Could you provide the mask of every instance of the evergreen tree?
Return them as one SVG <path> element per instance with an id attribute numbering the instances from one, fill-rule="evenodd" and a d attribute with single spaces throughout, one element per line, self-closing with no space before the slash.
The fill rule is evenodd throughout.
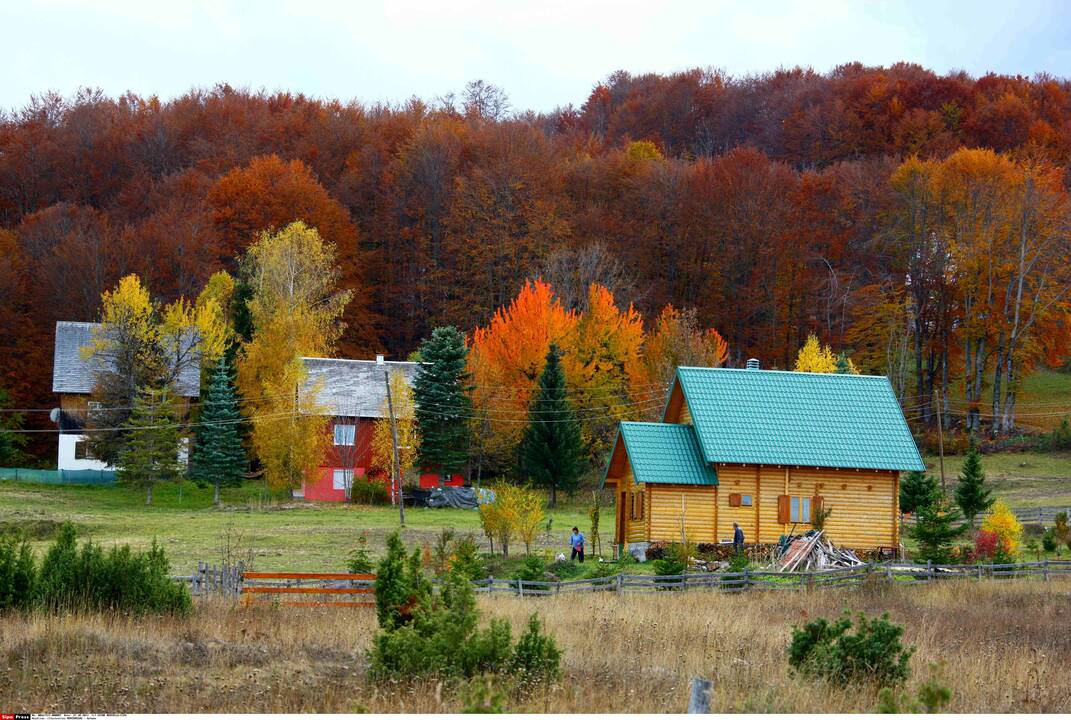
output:
<path id="1" fill-rule="evenodd" d="M 566 396 L 565 379 L 557 346 L 551 345 L 529 412 L 529 422 L 519 446 L 519 468 L 521 473 L 539 485 L 550 490 L 552 506 L 556 504 L 556 494 L 559 489 L 570 491 L 576 488 L 583 469 L 583 444 L 580 427 L 573 409 Z"/>
<path id="2" fill-rule="evenodd" d="M 199 482 L 211 483 L 214 487 L 214 504 L 219 506 L 221 486 L 239 486 L 248 462 L 241 441 L 239 430 L 241 417 L 231 375 L 225 356 L 218 363 L 210 379 L 207 398 L 202 406 L 191 464 L 191 475 Z"/>
<path id="3" fill-rule="evenodd" d="M 963 518 L 958 509 L 936 494 L 929 501 L 917 508 L 916 523 L 909 529 L 909 536 L 917 542 L 918 548 L 914 555 L 916 561 L 930 561 L 940 564 L 950 563 L 953 559 L 954 540 L 962 535 L 967 526 L 961 523 Z"/>
<path id="4" fill-rule="evenodd" d="M 990 489 L 985 486 L 985 476 L 982 468 L 981 457 L 973 437 L 972 437 L 955 490 L 955 499 L 964 516 L 972 522 L 977 515 L 989 509 L 993 502 Z"/>
<path id="5" fill-rule="evenodd" d="M 912 471 L 901 481 L 899 493 L 899 504 L 901 513 L 916 513 L 920 507 L 927 504 L 940 494 L 937 479 L 923 471 Z"/>
<path id="6" fill-rule="evenodd" d="M 138 392 L 130 416 L 124 426 L 128 441 L 119 456 L 120 467 L 117 471 L 117 479 L 123 483 L 146 488 L 146 505 L 151 505 L 153 486 L 159 482 L 176 482 L 182 479 L 183 469 L 178 457 L 181 435 L 174 398 L 169 388 L 156 389 L 147 386 Z"/>
<path id="7" fill-rule="evenodd" d="M 417 462 L 419 468 L 448 476 L 462 471 L 466 464 L 471 440 L 469 420 L 472 414 L 466 346 L 463 334 L 452 326 L 435 328 L 430 338 L 423 342 L 419 351 L 421 360 L 413 385 L 416 423 L 420 441 Z"/>
<path id="8" fill-rule="evenodd" d="M 23 450 L 27 442 L 27 436 L 18 432 L 22 429 L 24 420 L 21 413 L 8 413 L 0 412 L 0 467 L 12 467 L 21 465 L 27 458 Z M 10 405 L 9 395 L 4 388 L 0 386 L 0 410 L 6 409 Z"/>

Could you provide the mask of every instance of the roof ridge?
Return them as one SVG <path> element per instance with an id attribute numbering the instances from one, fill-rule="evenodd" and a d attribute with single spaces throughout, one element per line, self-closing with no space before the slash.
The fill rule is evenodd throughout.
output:
<path id="1" fill-rule="evenodd" d="M 330 358 L 311 356 L 301 356 L 300 360 L 318 360 L 332 362 L 359 363 L 366 363 L 375 365 L 384 364 L 411 365 L 418 365 L 422 363 L 415 361 L 387 360 L 385 358 L 382 362 L 375 359 L 339 358 Z"/>
<path id="2" fill-rule="evenodd" d="M 855 378 L 869 378 L 888 379 L 887 375 L 879 375 L 855 373 L 827 373 L 808 371 L 783 370 L 764 368 L 755 369 L 739 368 L 713 367 L 693 366 L 678 366 L 677 370 L 698 370 L 715 372 L 719 371 L 739 373 L 758 373 L 791 375 L 798 376 L 802 375 L 826 377 Z"/>

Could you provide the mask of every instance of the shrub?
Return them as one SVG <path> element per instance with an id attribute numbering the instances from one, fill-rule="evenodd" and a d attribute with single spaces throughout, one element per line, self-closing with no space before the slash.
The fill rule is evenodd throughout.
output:
<path id="1" fill-rule="evenodd" d="M 920 506 L 917 510 L 916 522 L 909 530 L 909 536 L 917 542 L 918 548 L 914 555 L 915 560 L 930 561 L 939 564 L 951 563 L 956 558 L 953 549 L 955 540 L 961 536 L 967 527 L 960 523 L 962 517 L 959 512 L 942 498 L 935 497 L 930 503 Z"/>
<path id="2" fill-rule="evenodd" d="M 933 714 L 940 713 L 952 698 L 952 691 L 942 683 L 938 675 L 939 666 L 935 664 L 930 664 L 931 677 L 916 689 L 916 698 L 912 698 L 907 692 L 898 693 L 891 688 L 883 688 L 879 694 L 879 704 L 875 709 L 875 713 L 888 714 L 904 714 L 908 713 L 921 714 Z"/>
<path id="3" fill-rule="evenodd" d="M 976 561 L 994 561 L 1000 563 L 1004 562 L 1009 556 L 1008 546 L 1006 540 L 996 533 L 988 530 L 980 530 L 975 537 L 975 545 L 971 555 L 972 559 Z"/>
<path id="4" fill-rule="evenodd" d="M 373 561 L 367 547 L 367 536 L 364 531 L 358 536 L 356 546 L 349 554 L 348 567 L 349 573 L 360 574 L 364 574 L 371 573 L 374 567 Z"/>
<path id="5" fill-rule="evenodd" d="M 453 555 L 449 565 L 450 569 L 470 580 L 478 580 L 486 577 L 487 571 L 483 561 L 480 556 L 478 544 L 471 534 L 457 540 L 454 545 Z"/>
<path id="6" fill-rule="evenodd" d="M 15 609 L 25 610 L 31 607 L 34 599 L 37 571 L 32 552 L 27 542 L 11 536 L 0 537 L 0 610 Z"/>
<path id="7" fill-rule="evenodd" d="M 377 617 L 380 627 L 389 629 L 409 624 L 413 619 L 415 610 L 430 593 L 430 586 L 423 574 L 419 549 L 415 550 L 412 556 L 407 558 L 405 548 L 397 531 L 388 536 L 386 557 L 378 564 L 375 586 L 375 597 L 377 612 Z"/>
<path id="8" fill-rule="evenodd" d="M 359 504 L 374 505 L 384 504 L 389 501 L 390 495 L 386 487 L 382 481 L 371 479 L 363 475 L 353 477 L 351 485 L 350 496 L 351 502 Z"/>
<path id="9" fill-rule="evenodd" d="M 1065 417 L 1057 428 L 1044 438 L 1042 446 L 1046 451 L 1066 451 L 1071 450 L 1071 422 L 1068 417 Z"/>
<path id="10" fill-rule="evenodd" d="M 473 680 L 461 689 L 460 696 L 463 703 L 463 714 L 502 714 L 507 712 L 506 705 L 506 695 L 498 686 L 497 678 L 493 676 L 482 676 Z"/>
<path id="11" fill-rule="evenodd" d="M 1001 539 L 1001 543 L 998 547 L 1009 557 L 1013 557 L 1018 554 L 1019 548 L 1023 533 L 1023 527 L 1010 507 L 1002 500 L 998 500 L 991 507 L 988 513 L 983 519 L 981 530 L 994 533 Z"/>
<path id="12" fill-rule="evenodd" d="M 534 581 L 541 581 L 545 579 L 546 569 L 546 565 L 544 561 L 537 556 L 525 556 L 524 562 L 513 576 L 513 580 Z"/>
<path id="13" fill-rule="evenodd" d="M 1057 543 L 1052 527 L 1043 534 L 1041 542 L 1043 550 L 1050 553 L 1056 551 Z"/>
<path id="14" fill-rule="evenodd" d="M 513 673 L 528 682 L 553 680 L 558 678 L 561 672 L 560 667 L 561 652 L 558 648 L 553 638 L 543 633 L 541 622 L 534 612 L 530 617 L 525 631 L 518 640 L 511 659 L 510 668 Z"/>
<path id="15" fill-rule="evenodd" d="M 1071 549 L 1071 529 L 1068 524 L 1068 514 L 1065 512 L 1059 512 L 1054 517 L 1054 524 L 1052 529 L 1053 535 L 1057 545 L 1066 545 Z"/>
<path id="16" fill-rule="evenodd" d="M 904 631 L 901 626 L 889 622 L 887 613 L 878 618 L 868 619 L 860 612 L 855 632 L 850 614 L 846 611 L 842 618 L 832 623 L 823 618 L 813 621 L 800 628 L 794 626 L 789 652 L 789 664 L 798 671 L 835 682 L 873 682 L 882 686 L 897 685 L 906 680 L 909 673 L 908 662 L 915 649 L 904 649 L 899 641 Z"/>
<path id="17" fill-rule="evenodd" d="M 749 561 L 747 557 L 743 552 L 733 554 L 730 558 L 728 571 L 732 573 L 740 573 L 749 567 Z"/>

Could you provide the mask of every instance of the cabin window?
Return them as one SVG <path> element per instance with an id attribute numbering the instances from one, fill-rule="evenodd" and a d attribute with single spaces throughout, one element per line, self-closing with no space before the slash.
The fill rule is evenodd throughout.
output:
<path id="1" fill-rule="evenodd" d="M 332 487 L 336 490 L 345 490 L 352 486 L 353 471 L 349 469 L 333 469 Z"/>
<path id="2" fill-rule="evenodd" d="M 352 424 L 334 424 L 334 445 L 339 446 L 350 446 L 354 445 L 355 437 L 355 432 L 356 426 Z"/>
<path id="3" fill-rule="evenodd" d="M 644 495 L 643 491 L 631 492 L 631 512 L 630 516 L 632 520 L 640 520 L 644 519 Z"/>
<path id="4" fill-rule="evenodd" d="M 803 497 L 791 496 L 791 513 L 790 520 L 794 523 L 807 523 L 811 522 L 811 497 Z"/>
<path id="5" fill-rule="evenodd" d="M 88 449 L 88 445 L 87 441 L 83 440 L 81 441 L 76 441 L 74 449 L 74 457 L 78 460 L 87 460 L 94 459 L 92 455 Z"/>
<path id="6" fill-rule="evenodd" d="M 740 505 L 744 507 L 753 507 L 752 495 L 740 495 Z"/>

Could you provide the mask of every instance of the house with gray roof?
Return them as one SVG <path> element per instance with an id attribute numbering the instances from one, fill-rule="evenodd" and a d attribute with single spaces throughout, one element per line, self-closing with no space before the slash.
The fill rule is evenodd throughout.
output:
<path id="1" fill-rule="evenodd" d="M 106 360 L 98 356 L 85 356 L 83 350 L 91 346 L 94 335 L 101 327 L 100 323 L 60 321 L 56 323 L 52 386 L 60 401 L 59 407 L 52 410 L 51 418 L 59 426 L 57 458 L 57 468 L 63 470 L 109 470 L 114 468 L 92 457 L 88 450 L 84 430 L 88 415 L 93 410 L 93 402 L 90 398 L 98 373 L 109 370 Z M 187 401 L 199 396 L 200 372 L 199 351 L 196 346 L 196 338 L 191 335 L 178 343 L 177 351 L 187 360 L 180 366 L 175 385 L 176 392 Z"/>

